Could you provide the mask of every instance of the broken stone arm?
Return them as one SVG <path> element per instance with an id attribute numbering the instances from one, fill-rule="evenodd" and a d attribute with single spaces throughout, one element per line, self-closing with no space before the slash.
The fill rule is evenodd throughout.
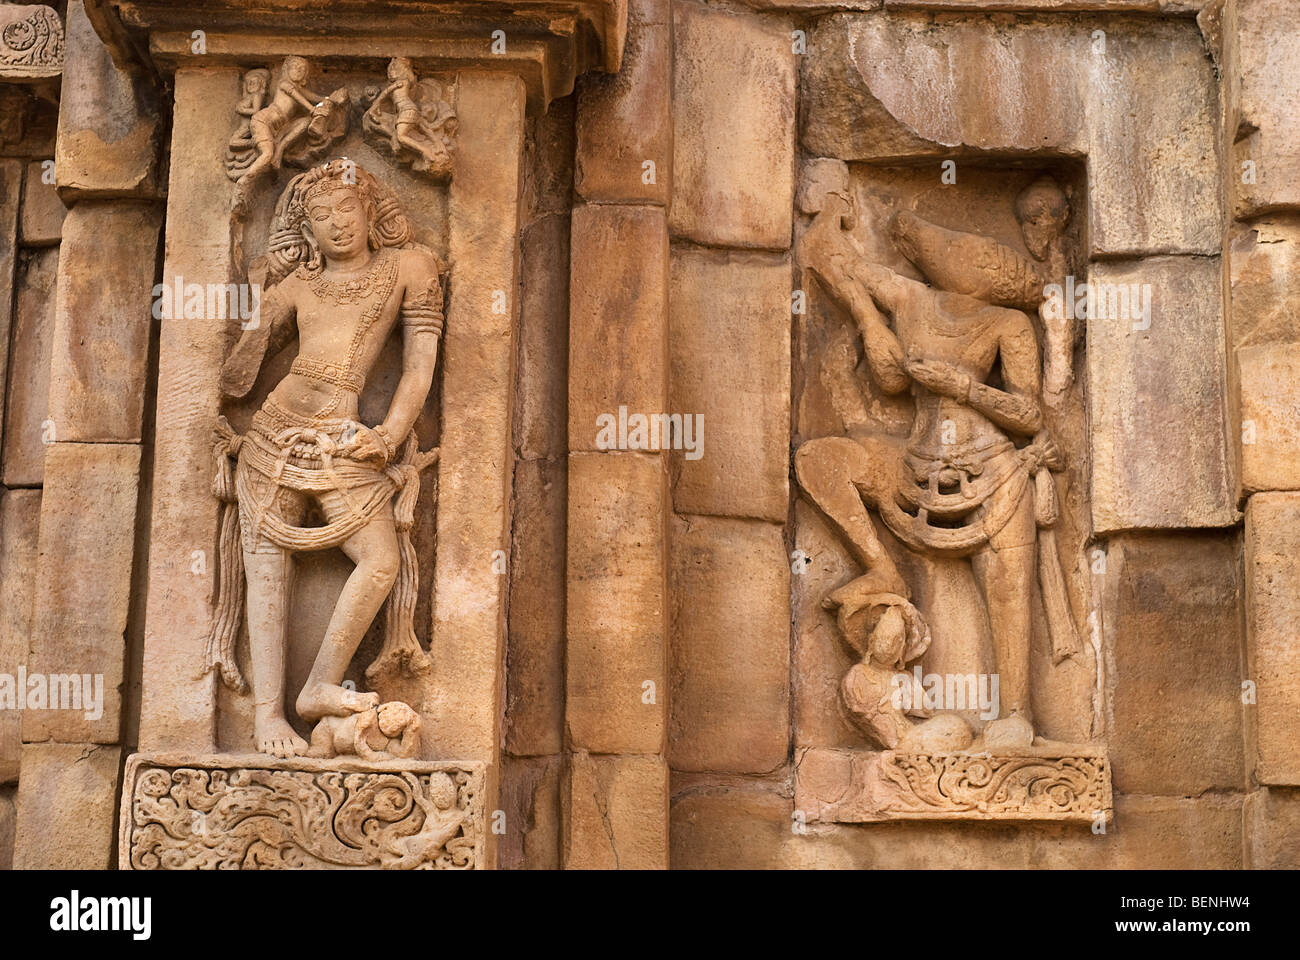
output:
<path id="1" fill-rule="evenodd" d="M 267 292 L 261 300 L 257 322 L 244 329 L 236 345 L 222 367 L 221 376 L 221 389 L 224 397 L 241 398 L 251 389 L 268 351 L 273 355 L 287 345 L 296 333 L 296 315 L 292 302 L 281 294 L 277 286 Z"/>

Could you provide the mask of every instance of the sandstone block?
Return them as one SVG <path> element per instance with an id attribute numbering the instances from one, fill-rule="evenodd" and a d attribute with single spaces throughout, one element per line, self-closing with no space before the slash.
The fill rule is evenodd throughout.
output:
<path id="1" fill-rule="evenodd" d="M 108 49 L 98 37 L 86 15 L 82 0 L 69 0 L 66 19 L 66 63 L 62 80 L 55 164 L 59 195 L 68 201 L 90 197 L 156 196 L 160 171 L 158 144 L 162 127 L 156 90 L 150 78 L 131 75 L 115 67 Z"/>
<path id="2" fill-rule="evenodd" d="M 559 753 L 563 747 L 565 677 L 564 673 L 566 516 L 567 472 L 565 461 L 518 461 L 515 468 L 513 538 L 510 567 L 511 587 L 506 668 L 505 752 L 517 756 L 535 756 Z"/>
<path id="3" fill-rule="evenodd" d="M 1242 433 L 1242 484 L 1246 491 L 1300 489 L 1300 344 L 1268 344 L 1243 348 L 1238 353 Z"/>
<path id="4" fill-rule="evenodd" d="M 104 870 L 114 867 L 113 846 L 118 824 L 117 793 L 119 788 L 121 755 L 120 747 L 69 743 L 24 744 L 22 771 L 17 798 L 17 836 L 22 837 L 15 850 L 14 867 L 18 869 L 59 869 Z"/>
<path id="5" fill-rule="evenodd" d="M 50 446 L 42 498 L 34 619 L 28 663 L 29 674 L 43 674 L 50 679 L 50 710 L 27 710 L 23 717 L 23 737 L 26 742 L 52 740 L 64 743 L 114 743 L 119 741 L 126 626 L 131 597 L 131 577 L 140 468 L 140 447 L 133 444 L 56 444 Z M 53 675 L 80 675 L 72 694 L 55 709 Z M 86 691 L 87 676 L 101 702 L 94 704 Z M 76 704 L 75 687 L 82 686 L 80 705 Z"/>
<path id="6" fill-rule="evenodd" d="M 1225 349 L 1219 258 L 1154 258 L 1140 261 L 1094 263 L 1087 279 L 1097 299 L 1087 323 L 1089 396 L 1091 426 L 1093 526 L 1097 534 L 1127 529 L 1227 526 L 1235 522 L 1235 479 L 1228 437 Z M 1146 298 L 1150 307 L 1149 321 L 1137 313 L 1135 292 Z M 1104 305 L 1097 284 L 1110 285 Z M 1118 295 L 1130 295 L 1127 311 Z"/>
<path id="7" fill-rule="evenodd" d="M 21 217 L 19 223 L 19 234 L 21 242 L 28 246 L 46 246 L 58 243 L 67 209 L 60 199 L 53 182 L 46 182 L 44 161 L 36 160 L 27 165 L 24 184 Z"/>
<path id="8" fill-rule="evenodd" d="M 1236 232 L 1229 243 L 1231 299 L 1231 342 L 1238 348 L 1281 342 L 1300 342 L 1300 286 L 1292 278 L 1300 273 L 1300 219 L 1288 215 L 1257 220 Z"/>
<path id="9" fill-rule="evenodd" d="M 0 673 L 16 678 L 20 667 L 26 666 L 32 629 L 32 615 L 40 512 L 41 490 L 10 490 L 0 493 L 0 609 L 5 613 L 0 619 Z M 0 710 L 0 783 L 14 782 L 18 779 L 21 750 L 21 713 L 13 709 Z"/>
<path id="10" fill-rule="evenodd" d="M 1236 101 L 1229 104 L 1229 115 L 1237 135 L 1228 172 L 1234 191 L 1234 212 L 1238 218 L 1251 217 L 1270 210 L 1300 208 L 1300 64 L 1300 9 L 1285 0 L 1240 0 L 1236 5 L 1236 34 L 1234 75 L 1228 78 L 1229 89 L 1236 94 Z M 1245 182 L 1243 163 L 1253 163 L 1253 183 Z"/>
<path id="11" fill-rule="evenodd" d="M 641 756 L 596 756 L 580 752 L 572 755 L 563 792 L 564 826 L 564 866 L 568 869 L 667 869 L 669 860 L 668 795 L 668 767 L 662 758 Z"/>
<path id="12" fill-rule="evenodd" d="M 579 81 L 575 183 L 576 191 L 588 201 L 651 203 L 666 205 L 671 195 L 672 167 L 672 126 L 670 100 L 670 81 L 672 74 L 671 0 L 632 0 L 628 5 L 628 30 L 622 65 L 617 75 L 587 75 Z"/>
<path id="13" fill-rule="evenodd" d="M 514 422 L 514 440 L 518 457 L 526 459 L 562 457 L 567 451 L 569 272 L 569 217 L 549 215 L 523 229 L 521 271 L 523 277 L 518 334 L 519 346 Z"/>
<path id="14" fill-rule="evenodd" d="M 0 787 L 0 870 L 8 870 L 12 869 L 16 837 L 16 810 L 15 799 L 17 790 L 15 786 Z"/>
<path id="15" fill-rule="evenodd" d="M 569 459 L 567 580 L 566 715 L 569 746 L 599 753 L 657 754 L 664 749 L 665 668 L 666 570 L 665 519 L 667 512 L 665 472 L 660 458 L 638 453 L 572 454 Z"/>
<path id="16" fill-rule="evenodd" d="M 675 770 L 766 774 L 785 763 L 789 753 L 789 653 L 790 647 L 789 570 L 781 527 L 763 522 L 694 516 L 674 520 L 672 542 L 674 625 L 671 647 L 673 660 L 669 760 Z"/>
<path id="17" fill-rule="evenodd" d="M 1116 792 L 1192 797 L 1207 790 L 1240 790 L 1244 785 L 1240 607 L 1242 594 L 1238 562 L 1239 541 L 1232 533 L 1113 537 L 1107 547 L 1106 572 L 1102 576 L 1104 636 L 1112 651 L 1111 727 L 1108 739 Z"/>
<path id="18" fill-rule="evenodd" d="M 58 248 L 48 248 L 32 252 L 19 268 L 16 280 L 16 305 L 13 323 L 12 342 L 15 346 L 10 361 L 4 417 L 3 483 L 8 486 L 28 486 L 41 484 L 46 444 L 57 438 L 57 426 L 47 423 L 50 365 L 55 322 L 55 295 L 59 257 Z"/>
<path id="19" fill-rule="evenodd" d="M 574 209 L 572 220 L 572 259 L 569 358 L 569 450 L 598 450 L 599 417 L 617 417 L 622 406 L 631 414 L 651 415 L 663 412 L 667 402 L 668 354 L 668 244 L 662 208 L 643 206 L 589 205 Z"/>
<path id="20" fill-rule="evenodd" d="M 10 339 L 15 288 L 15 269 L 17 258 L 17 231 L 22 192 L 23 168 L 21 162 L 14 160 L 0 161 L 0 443 L 4 435 Z"/>
<path id="21" fill-rule="evenodd" d="M 575 125 L 576 97 L 565 97 L 551 103 L 544 114 L 532 123 L 527 141 L 522 204 L 523 222 L 531 224 L 551 214 L 568 218 L 574 201 Z"/>
<path id="22" fill-rule="evenodd" d="M 680 0 L 673 6 L 673 192 L 669 226 L 674 235 L 709 245 L 785 249 L 791 243 L 795 122 L 795 60 L 790 32 L 784 25 Z"/>
<path id="23" fill-rule="evenodd" d="M 805 839 L 793 833 L 793 802 L 769 784 L 702 784 L 678 791 L 675 782 L 671 810 L 671 864 L 673 869 L 779 869 L 788 866 L 789 847 Z"/>
<path id="24" fill-rule="evenodd" d="M 507 757 L 503 760 L 500 804 L 506 815 L 506 830 L 498 844 L 498 867 L 504 869 L 559 869 L 561 864 L 560 847 L 561 825 L 560 793 L 564 773 L 562 756 L 521 758 Z"/>
<path id="25" fill-rule="evenodd" d="M 1256 704 L 1245 708 L 1254 715 L 1255 737 L 1254 777 L 1258 782 L 1273 785 L 1300 785 L 1300 641 L 1296 628 L 1300 620 L 1300 493 L 1261 493 L 1250 497 L 1246 513 L 1245 546 L 1245 593 L 1248 678 L 1255 682 Z"/>
<path id="26" fill-rule="evenodd" d="M 693 449 L 673 450 L 673 507 L 680 513 L 751 517 L 784 523 L 789 509 L 790 339 L 790 268 L 788 262 L 759 255 L 678 247 L 673 253 L 671 277 L 671 413 L 694 418 Z"/>
<path id="27" fill-rule="evenodd" d="M 151 332 L 154 324 L 151 309 L 162 210 L 156 205 L 86 202 L 79 203 L 69 212 L 59 259 L 59 274 L 50 379 L 49 415 L 60 441 L 99 442 L 138 442 L 141 436 Z"/>
<path id="28" fill-rule="evenodd" d="M 1273 787 L 1258 790 L 1248 795 L 1244 807 L 1245 839 L 1245 866 L 1250 869 L 1300 869 L 1300 790 Z"/>

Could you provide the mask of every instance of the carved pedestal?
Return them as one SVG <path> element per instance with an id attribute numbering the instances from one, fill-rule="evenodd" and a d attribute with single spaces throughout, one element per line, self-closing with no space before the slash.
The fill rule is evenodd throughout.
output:
<path id="1" fill-rule="evenodd" d="M 1112 803 L 1110 768 L 1103 749 L 1092 745 L 1060 744 L 1027 748 L 1014 754 L 967 751 L 927 754 L 808 748 L 800 756 L 796 772 L 796 806 L 810 822 L 873 822 L 889 820 L 1005 820 L 1095 822 L 1110 818 Z"/>
<path id="2" fill-rule="evenodd" d="M 119 865 L 121 869 L 275 869 L 308 868 L 478 869 L 484 865 L 484 764 L 436 762 L 365 762 L 344 760 L 276 759 L 261 755 L 190 756 L 182 754 L 135 754 L 127 763 L 120 822 Z"/>

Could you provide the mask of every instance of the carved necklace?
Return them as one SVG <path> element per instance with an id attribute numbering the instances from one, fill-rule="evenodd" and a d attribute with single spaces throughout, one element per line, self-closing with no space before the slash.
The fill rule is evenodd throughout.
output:
<path id="1" fill-rule="evenodd" d="M 326 277 L 322 271 L 308 277 L 309 284 L 314 294 L 321 299 L 331 301 L 341 306 L 352 305 L 367 299 L 374 289 L 376 282 L 387 265 L 392 251 L 386 249 L 383 253 L 375 257 L 369 270 L 362 276 L 347 281 L 334 281 Z"/>

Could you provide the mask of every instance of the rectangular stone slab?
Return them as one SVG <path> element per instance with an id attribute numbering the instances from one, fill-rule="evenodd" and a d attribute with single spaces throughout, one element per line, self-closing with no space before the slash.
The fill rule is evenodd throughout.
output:
<path id="1" fill-rule="evenodd" d="M 1012 755 L 966 751 L 928 755 L 883 751 L 810 748 L 796 757 L 795 790 L 796 812 L 801 812 L 808 822 L 876 822 L 898 820 L 988 820 L 1098 822 L 1099 815 L 1109 821 L 1112 809 L 1111 773 L 1104 746 L 1091 744 L 1057 744 L 1027 748 Z"/>
<path id="2" fill-rule="evenodd" d="M 484 865 L 484 763 L 472 761 L 365 761 L 352 757 L 279 759 L 260 754 L 156 754 L 133 754 L 126 762 L 120 822 L 119 869 L 294 869 L 478 869 Z M 457 787 L 456 807 L 464 817 L 446 817 L 430 795 L 430 775 L 446 773 Z"/>

